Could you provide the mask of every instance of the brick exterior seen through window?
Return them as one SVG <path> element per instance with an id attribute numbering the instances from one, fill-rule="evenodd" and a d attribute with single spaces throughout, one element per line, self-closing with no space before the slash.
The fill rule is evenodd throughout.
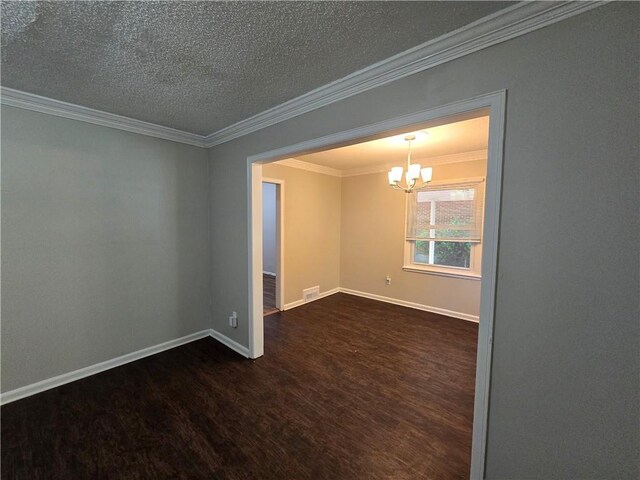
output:
<path id="1" fill-rule="evenodd" d="M 436 204 L 436 219 L 435 223 L 439 225 L 445 225 L 449 224 L 456 225 L 472 225 L 474 214 L 473 210 L 474 206 L 473 201 L 465 200 L 460 201 L 438 201 Z M 431 202 L 418 202 L 417 209 L 417 225 L 426 229 L 430 225 L 431 211 Z"/>

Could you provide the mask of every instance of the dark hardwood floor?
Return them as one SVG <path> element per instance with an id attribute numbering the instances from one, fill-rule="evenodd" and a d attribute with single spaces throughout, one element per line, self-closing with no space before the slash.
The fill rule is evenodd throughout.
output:
<path id="1" fill-rule="evenodd" d="M 273 316 L 265 324 L 265 356 L 254 361 L 244 359 L 210 337 L 1 407 L 2 479 L 374 479 L 452 479 L 469 477 L 477 324 L 342 294 L 338 294 Z"/>
<path id="2" fill-rule="evenodd" d="M 279 311 L 276 305 L 276 277 L 271 275 L 263 274 L 263 311 L 265 316 L 272 314 Z"/>

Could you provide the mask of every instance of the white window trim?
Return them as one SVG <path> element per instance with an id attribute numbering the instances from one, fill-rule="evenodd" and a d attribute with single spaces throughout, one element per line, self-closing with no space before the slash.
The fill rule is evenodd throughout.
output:
<path id="1" fill-rule="evenodd" d="M 466 269 L 459 269 L 455 267 L 443 267 L 431 265 L 409 264 L 406 260 L 402 268 L 403 271 L 424 274 L 465 279 L 472 280 L 481 280 L 481 275 L 470 271 Z"/>
<path id="2" fill-rule="evenodd" d="M 439 266 L 413 263 L 415 242 L 405 239 L 403 271 L 441 276 L 474 280 L 481 280 L 481 271 L 482 246 L 483 242 L 475 243 L 471 245 L 470 268 Z M 482 193 L 485 194 L 485 177 L 473 177 L 467 178 L 454 179 L 430 182 L 430 185 L 435 186 L 441 185 L 443 186 L 467 183 L 483 183 Z M 405 229 L 403 233 L 406 236 L 408 218 L 409 198 L 407 194 L 405 205 Z M 481 218 L 481 224 L 484 225 L 484 218 Z M 484 215 L 484 200 L 483 202 L 483 217 Z"/>

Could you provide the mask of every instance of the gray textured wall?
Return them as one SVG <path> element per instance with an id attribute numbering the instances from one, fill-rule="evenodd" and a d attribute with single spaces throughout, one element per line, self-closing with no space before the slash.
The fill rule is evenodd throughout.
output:
<path id="1" fill-rule="evenodd" d="M 210 256 L 208 234 L 208 209 L 207 150 L 80 122 L 2 106 L 2 392 L 209 328 Z"/>
<path id="2" fill-rule="evenodd" d="M 212 181 L 212 227 L 214 328 L 247 346 L 247 222 L 246 159 L 248 155 L 501 89 L 508 89 L 504 177 L 498 274 L 493 373 L 491 389 L 487 468 L 488 478 L 635 478 L 638 466 L 639 291 L 638 158 L 639 139 L 638 4 L 616 2 L 508 42 L 359 95 L 213 148 L 210 152 Z M 240 323 L 238 330 L 229 329 L 225 320 L 231 310 L 239 311 Z"/>

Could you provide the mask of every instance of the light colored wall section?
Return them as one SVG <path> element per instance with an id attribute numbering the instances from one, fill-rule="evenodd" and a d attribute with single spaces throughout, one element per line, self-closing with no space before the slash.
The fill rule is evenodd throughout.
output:
<path id="1" fill-rule="evenodd" d="M 640 5 L 632 2 L 614 2 L 520 37 L 352 97 L 210 149 L 214 264 L 213 279 L 214 327 L 247 346 L 248 275 L 247 156 L 506 88 L 506 128 L 491 385 L 490 390 L 486 472 L 489 478 L 636 478 L 638 469 L 638 409 L 640 365 L 638 350 L 640 339 L 638 292 L 640 288 L 638 185 L 640 82 L 638 74 Z M 236 309 L 240 315 L 239 329 L 226 328 L 228 313 Z"/>
<path id="2" fill-rule="evenodd" d="M 479 315 L 480 281 L 476 280 L 455 278 L 403 271 L 406 206 L 406 193 L 391 189 L 388 185 L 386 172 L 343 178 L 341 229 L 341 287 L 472 315 Z M 486 161 L 476 161 L 433 166 L 433 181 L 486 176 Z M 392 279 L 391 285 L 385 285 L 385 278 L 388 274 Z"/>
<path id="3" fill-rule="evenodd" d="M 262 204 L 263 208 L 263 271 L 272 273 L 276 273 L 276 185 L 269 183 L 263 183 L 263 200 Z"/>
<path id="4" fill-rule="evenodd" d="M 302 289 L 319 285 L 321 293 L 340 287 L 340 225 L 341 203 L 341 179 L 337 177 L 321 174 L 275 164 L 265 164 L 263 168 L 263 177 L 285 180 L 285 195 L 284 218 L 285 226 L 284 271 L 284 304 L 302 299 Z"/>
<path id="5" fill-rule="evenodd" d="M 206 150 L 198 148 L 2 105 L 2 388 L 3 392 L 209 328 L 210 253 L 208 246 L 208 191 Z"/>

